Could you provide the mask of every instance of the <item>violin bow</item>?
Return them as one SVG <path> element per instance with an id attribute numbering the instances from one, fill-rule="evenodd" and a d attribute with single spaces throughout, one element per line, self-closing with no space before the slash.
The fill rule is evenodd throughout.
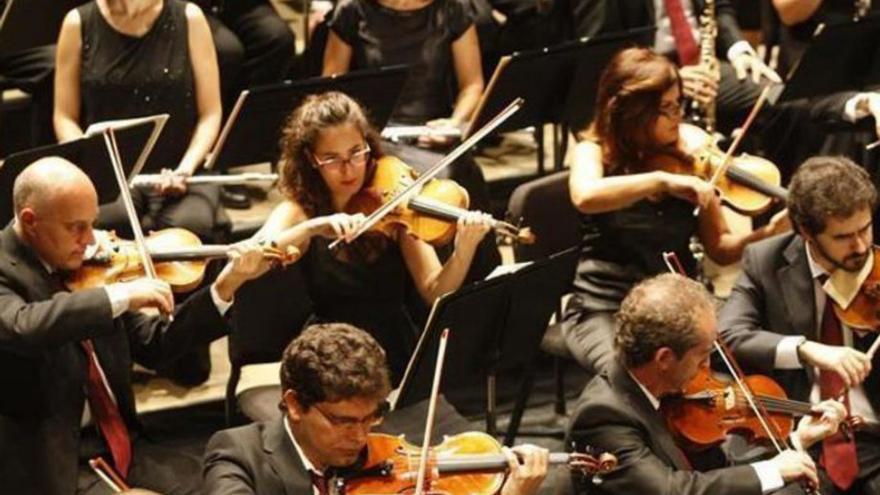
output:
<path id="1" fill-rule="evenodd" d="M 726 175 L 732 160 L 732 156 L 736 153 L 744 137 L 762 108 L 768 97 L 771 86 L 764 86 L 742 126 L 741 131 L 737 134 L 732 143 L 725 152 L 722 162 L 717 168 L 708 182 L 712 187 L 716 186 L 720 179 Z M 694 216 L 698 215 L 701 207 L 697 206 L 694 211 Z"/>
<path id="2" fill-rule="evenodd" d="M 114 493 L 122 493 L 123 491 L 130 490 L 130 488 L 114 469 L 110 465 L 106 463 L 103 458 L 99 456 L 89 460 L 89 466 L 102 481 L 112 489 Z"/>
<path id="3" fill-rule="evenodd" d="M 436 406 L 439 394 L 439 390 L 449 333 L 449 329 L 445 328 L 441 334 L 440 338 L 439 345 L 427 415 L 422 446 L 417 475 L 417 479 L 415 491 L 415 495 L 423 495 L 428 465 L 428 459 L 436 410 Z"/>
<path id="4" fill-rule="evenodd" d="M 393 198 L 369 215 L 356 231 L 347 238 L 338 238 L 329 245 L 330 250 L 336 248 L 341 242 L 345 241 L 350 243 L 372 227 L 410 197 L 410 193 L 419 189 L 427 182 L 452 163 L 521 108 L 525 102 L 523 98 L 516 98 L 513 102 L 467 139 L 457 146 L 449 153 L 405 188 L 396 193 Z"/>
<path id="5" fill-rule="evenodd" d="M 769 414 L 763 403 L 755 400 L 754 395 L 743 379 L 744 373 L 728 348 L 718 336 L 713 342 L 714 347 L 719 353 L 725 366 L 733 377 L 738 387 L 743 394 L 750 408 L 757 418 L 760 424 L 778 453 L 782 453 L 784 449 L 793 448 L 774 422 L 768 420 Z M 662 257 L 670 272 L 677 273 L 686 277 L 688 276 L 678 258 L 675 252 L 663 252 Z M 819 490 L 804 481 L 804 491 L 810 495 L 819 495 Z M 798 443 L 795 449 L 804 453 L 803 446 Z"/>
<path id="6" fill-rule="evenodd" d="M 148 249 L 140 222 L 133 203 L 130 190 L 125 175 L 116 139 L 114 128 L 110 126 L 102 131 L 105 144 L 111 160 L 120 193 L 134 238 L 135 245 L 140 255 L 146 276 L 156 281 L 158 277 Z M 168 319 L 173 321 L 173 315 L 167 315 Z M 141 158 L 145 159 L 143 152 Z"/>

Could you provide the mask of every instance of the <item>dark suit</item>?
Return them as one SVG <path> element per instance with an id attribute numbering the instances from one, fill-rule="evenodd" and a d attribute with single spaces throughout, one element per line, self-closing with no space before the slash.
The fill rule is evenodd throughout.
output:
<path id="1" fill-rule="evenodd" d="M 723 338 L 746 371 L 754 371 L 772 375 L 786 391 L 790 398 L 801 401 L 808 401 L 815 379 L 812 367 L 793 370 L 774 370 L 777 345 L 784 336 L 803 336 L 812 341 L 818 341 L 814 288 L 804 241 L 798 234 L 790 233 L 763 240 L 748 247 L 743 255 L 743 271 L 726 303 L 720 313 L 718 327 Z M 874 412 L 880 412 L 880 360 L 876 356 L 873 363 L 874 369 L 863 385 Z M 880 449 L 873 453 L 862 454 L 860 445 L 860 466 L 864 470 L 880 469 L 880 465 L 876 465 Z M 865 352 L 875 336 L 863 339 L 854 336 L 855 346 Z M 863 463 L 865 456 L 871 456 L 874 466 Z M 877 444 L 875 439 L 865 443 Z"/>
<path id="2" fill-rule="evenodd" d="M 207 446 L 204 467 L 205 486 L 206 492 L 212 495 L 241 494 L 280 495 L 307 495 L 312 493 L 311 478 L 288 436 L 281 416 L 275 420 L 251 424 L 218 432 L 212 437 Z"/>
<path id="3" fill-rule="evenodd" d="M 69 293 L 46 270 L 29 247 L 22 243 L 10 225 L 0 232 L 0 390 L 4 396 L 0 406 L 0 488 L 4 493 L 73 494 L 77 484 L 79 456 L 92 452 L 81 444 L 81 420 L 86 399 L 87 361 L 79 341 L 91 337 L 99 361 L 130 431 L 135 432 L 138 426 L 130 380 L 132 360 L 151 366 L 189 348 L 195 340 L 216 338 L 225 325 L 212 301 L 207 288 L 196 293 L 176 310 L 174 322 L 169 324 L 157 317 L 149 317 L 137 312 L 128 312 L 117 318 L 112 318 L 110 302 L 103 287 Z"/>
<path id="4" fill-rule="evenodd" d="M 683 453 L 679 450 L 660 413 L 654 409 L 646 395 L 618 361 L 614 360 L 608 367 L 590 381 L 583 394 L 584 398 L 574 414 L 568 435 L 577 445 L 588 445 L 602 451 L 610 452 L 618 457 L 619 467 L 609 474 L 605 475 L 601 484 L 593 486 L 588 480 L 575 476 L 575 492 L 580 493 L 613 494 L 717 495 L 738 494 L 761 495 L 761 485 L 755 470 L 749 465 L 717 469 L 705 472 L 692 471 Z"/>

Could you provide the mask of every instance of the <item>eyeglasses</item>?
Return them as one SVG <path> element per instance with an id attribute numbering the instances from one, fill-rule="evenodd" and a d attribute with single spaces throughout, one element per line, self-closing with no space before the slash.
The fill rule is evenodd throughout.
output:
<path id="1" fill-rule="evenodd" d="M 362 166 L 366 164 L 371 154 L 371 150 L 369 146 L 366 146 L 365 148 L 352 152 L 348 158 L 336 156 L 322 160 L 313 154 L 315 168 L 324 168 L 336 171 L 340 170 L 346 163 L 355 166 Z"/>
<path id="2" fill-rule="evenodd" d="M 379 425 L 383 422 L 385 413 L 387 409 L 387 403 L 382 403 L 373 413 L 361 418 L 348 417 L 335 415 L 325 411 L 315 404 L 310 407 L 315 409 L 331 424 L 336 427 L 343 428 L 367 427 L 371 428 Z"/>
<path id="3" fill-rule="evenodd" d="M 675 102 L 670 102 L 662 104 L 659 109 L 659 114 L 667 118 L 672 120 L 680 118 L 684 115 L 684 110 L 682 106 L 680 100 Z"/>

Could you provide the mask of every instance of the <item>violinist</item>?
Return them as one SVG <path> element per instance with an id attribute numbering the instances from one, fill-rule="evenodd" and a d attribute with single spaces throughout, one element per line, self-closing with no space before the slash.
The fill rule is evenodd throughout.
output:
<path id="1" fill-rule="evenodd" d="M 720 326 L 723 337 L 743 366 L 774 376 L 794 400 L 815 402 L 828 397 L 843 397 L 851 416 L 859 416 L 866 422 L 875 424 L 880 416 L 880 377 L 865 352 L 876 337 L 875 333 L 853 331 L 839 321 L 831 309 L 831 301 L 824 288 L 824 280 L 836 271 L 859 272 L 868 261 L 873 237 L 872 214 L 877 204 L 877 192 L 867 172 L 846 158 L 822 156 L 809 159 L 797 171 L 790 182 L 788 207 L 797 232 L 773 238 L 749 247 L 744 256 L 743 271 L 720 315 Z M 851 493 L 880 494 L 880 439 L 875 432 L 857 430 L 852 437 L 837 437 L 818 448 L 816 454 L 821 456 L 821 492 L 825 494 Z"/>
<path id="2" fill-rule="evenodd" d="M 151 367 L 176 356 L 195 342 L 209 342 L 225 332 L 223 316 L 233 301 L 233 295 L 244 282 L 261 274 L 266 268 L 259 245 L 249 242 L 234 246 L 232 260 L 212 285 L 198 291 L 176 309 L 169 285 L 145 278 L 72 292 L 67 291 L 61 281 L 65 274 L 81 267 L 86 247 L 94 241 L 92 226 L 98 213 L 97 193 L 91 181 L 79 168 L 62 158 L 50 157 L 32 163 L 14 180 L 13 195 L 15 218 L 0 234 L 0 388 L 5 396 L 0 403 L 0 481 L 3 493 L 61 495 L 76 493 L 105 493 L 103 485 L 85 462 L 96 456 L 104 457 L 129 484 L 167 493 L 195 493 L 199 482 L 197 460 L 149 442 L 140 435 L 131 386 L 132 361 Z M 143 308 L 156 308 L 174 316 L 173 320 L 141 313 Z"/>
<path id="3" fill-rule="evenodd" d="M 385 401 L 390 389 L 389 372 L 383 350 L 369 334 L 348 324 L 329 323 L 310 326 L 290 343 L 283 355 L 280 374 L 283 392 L 279 406 L 283 413 L 270 420 L 218 432 L 211 439 L 206 448 L 204 473 L 206 492 L 214 495 L 257 493 L 261 495 L 304 494 L 325 495 L 334 478 L 352 475 L 363 461 L 370 431 L 382 421 Z M 537 492 L 547 472 L 548 451 L 524 444 L 505 451 L 509 461 L 509 475 L 500 493 L 507 495 L 529 495 Z M 512 452 L 519 454 L 520 461 Z"/>
<path id="4" fill-rule="evenodd" d="M 674 65 L 665 58 L 645 48 L 631 48 L 620 52 L 611 61 L 600 78 L 595 119 L 575 148 L 569 186 L 572 203 L 581 214 L 583 236 L 581 257 L 574 284 L 574 294 L 565 311 L 564 333 L 569 348 L 582 366 L 594 374 L 612 360 L 613 314 L 630 288 L 641 279 L 666 271 L 660 253 L 674 250 L 690 274 L 697 268 L 689 247 L 694 236 L 702 243 L 708 256 L 722 264 L 736 262 L 746 244 L 788 229 L 785 213 L 776 214 L 767 225 L 743 235 L 731 232 L 722 214 L 720 202 L 713 189 L 706 181 L 696 176 L 670 172 L 654 164 L 662 156 L 680 156 L 683 164 L 689 163 L 682 123 L 681 81 Z M 695 206 L 699 206 L 699 217 L 693 215 Z"/>
<path id="5" fill-rule="evenodd" d="M 681 275 L 666 273 L 641 282 L 626 296 L 616 316 L 618 325 L 613 339 L 617 357 L 603 372 L 590 381 L 572 418 L 569 437 L 576 445 L 582 442 L 617 455 L 620 467 L 603 477 L 603 483 L 588 492 L 601 494 L 640 493 L 729 495 L 738 494 L 760 495 L 773 492 L 799 480 L 816 481 L 816 466 L 808 454 L 786 449 L 772 459 L 751 464 L 700 471 L 694 470 L 689 459 L 678 446 L 660 411 L 661 404 L 666 397 L 680 393 L 699 371 L 708 367 L 716 336 L 715 301 L 702 285 Z M 827 401 L 814 407 L 821 417 L 806 416 L 792 435 L 805 449 L 837 430 L 844 415 L 843 407 L 835 401 Z M 580 479 L 575 477 L 575 492 L 584 493 Z M 798 486 L 785 487 L 786 493 L 797 493 Z"/>
<path id="6" fill-rule="evenodd" d="M 405 296 L 410 281 L 427 305 L 443 294 L 458 289 L 464 280 L 478 245 L 489 229 L 490 216 L 478 212 L 469 212 L 457 223 L 453 255 L 442 266 L 432 246 L 402 231 L 393 233 L 392 238 L 371 233 L 331 251 L 329 244 L 337 238 L 345 238 L 364 221 L 364 215 L 346 213 L 349 201 L 366 190 L 382 151 L 380 143 L 357 102 L 342 93 L 332 92 L 310 97 L 292 114 L 283 131 L 280 182 L 286 200 L 276 207 L 256 237 L 275 240 L 280 246 L 296 245 L 304 255 L 300 262 L 315 309 L 311 322 L 336 321 L 351 323 L 371 333 L 387 353 L 394 384 L 400 379 L 415 343 L 418 330 L 405 306 Z M 241 400 L 271 416 L 278 393 L 277 386 L 264 392 L 268 400 L 259 399 L 257 390 L 242 394 Z"/>

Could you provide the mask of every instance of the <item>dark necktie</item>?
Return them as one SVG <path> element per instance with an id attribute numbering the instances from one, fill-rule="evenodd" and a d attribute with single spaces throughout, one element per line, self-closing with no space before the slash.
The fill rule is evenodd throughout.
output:
<path id="1" fill-rule="evenodd" d="M 123 478 L 127 477 L 132 456 L 130 436 L 119 410 L 103 380 L 92 341 L 88 339 L 80 342 L 86 354 L 88 361 L 88 377 L 87 392 L 90 408 L 96 423 L 110 450 L 116 468 Z"/>
<path id="2" fill-rule="evenodd" d="M 328 495 L 329 493 L 327 478 L 321 475 L 314 471 L 310 471 L 310 474 L 313 486 L 317 487 L 319 495 Z"/>
<path id="3" fill-rule="evenodd" d="M 693 35 L 690 24 L 688 22 L 681 2 L 691 0 L 664 0 L 666 12 L 670 20 L 671 31 L 674 39 L 680 66 L 694 65 L 698 62 L 699 54 L 699 48 Z"/>
<path id="4" fill-rule="evenodd" d="M 855 443 L 852 436 L 845 437 L 842 433 L 838 433 L 823 440 L 823 450 L 821 460 L 830 478 L 836 486 L 842 490 L 847 490 L 853 483 L 859 471 Z M 831 298 L 826 296 L 826 302 L 822 320 L 821 335 L 821 342 L 827 345 L 840 346 L 844 345 L 842 329 L 839 321 L 834 312 Z M 822 400 L 829 399 L 837 399 L 844 395 L 843 399 L 845 407 L 849 410 L 849 396 L 842 378 L 836 372 L 820 370 L 819 377 L 820 396 Z"/>

